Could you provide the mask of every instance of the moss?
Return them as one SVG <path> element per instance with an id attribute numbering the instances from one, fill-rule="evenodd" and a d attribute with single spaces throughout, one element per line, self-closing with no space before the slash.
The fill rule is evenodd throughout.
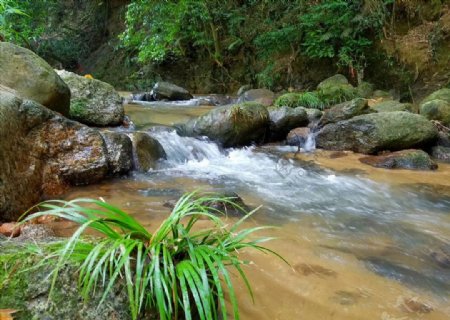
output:
<path id="1" fill-rule="evenodd" d="M 60 270 L 54 290 L 50 296 L 51 279 L 51 272 L 57 260 L 46 260 L 46 263 L 40 263 L 49 253 L 49 243 L 36 245 L 2 241 L 0 240 L 0 309 L 13 309 L 19 311 L 13 315 L 15 320 L 61 319 L 84 319 L 88 320 L 99 319 L 129 319 L 128 308 L 128 301 L 122 287 L 118 288 L 99 308 L 98 303 L 102 294 L 102 289 L 97 290 L 88 302 L 84 303 L 80 297 L 77 285 L 78 273 L 77 275 L 78 264 L 74 262 L 69 262 Z"/>
<path id="2" fill-rule="evenodd" d="M 72 100 L 70 108 L 70 116 L 77 119 L 78 118 L 82 118 L 85 114 L 86 113 L 89 101 L 88 99 L 84 98 L 79 98 L 81 99 L 76 99 Z"/>
<path id="3" fill-rule="evenodd" d="M 325 106 L 330 106 L 348 101 L 358 97 L 358 90 L 349 84 L 344 85 L 324 87 L 318 90 L 318 96 Z"/>

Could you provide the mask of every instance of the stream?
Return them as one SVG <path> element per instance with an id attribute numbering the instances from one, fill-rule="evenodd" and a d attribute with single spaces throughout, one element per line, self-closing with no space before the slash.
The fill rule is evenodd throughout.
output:
<path id="1" fill-rule="evenodd" d="M 252 262 L 246 270 L 255 292 L 255 303 L 251 300 L 242 283 L 236 283 L 243 320 L 346 319 L 450 319 L 450 165 L 440 164 L 436 172 L 376 169 L 358 162 L 359 155 L 348 152 L 329 152 L 319 150 L 297 153 L 297 148 L 277 145 L 224 150 L 211 141 L 178 136 L 174 131 L 156 130 L 149 133 L 161 143 L 167 155 L 156 170 L 107 181 L 98 185 L 72 189 L 66 199 L 81 197 L 101 197 L 134 215 L 152 230 L 169 214 L 168 202 L 176 200 L 185 192 L 196 190 L 224 192 L 234 191 L 251 207 L 262 206 L 247 225 L 271 225 L 278 227 L 264 234 L 278 238 L 267 245 L 289 261 L 289 266 L 275 257 L 252 252 L 244 253 L 244 257 Z M 126 105 L 126 111 L 138 130 L 147 130 L 156 125 L 171 126 L 207 112 L 212 107 L 198 106 L 194 103 L 176 104 L 161 104 Z"/>

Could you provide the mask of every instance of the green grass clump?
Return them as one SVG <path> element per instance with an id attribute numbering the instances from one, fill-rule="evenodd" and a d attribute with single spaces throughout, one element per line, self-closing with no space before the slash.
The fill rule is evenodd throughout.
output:
<path id="1" fill-rule="evenodd" d="M 312 108 L 321 110 L 324 108 L 324 104 L 321 100 L 316 92 L 306 92 L 302 93 L 288 93 L 281 96 L 277 98 L 275 102 L 275 106 L 280 107 L 285 106 L 293 108 L 299 107 Z"/>
<path id="2" fill-rule="evenodd" d="M 358 97 L 357 89 L 349 85 L 344 85 L 340 86 L 330 87 L 319 89 L 317 94 L 319 98 L 323 103 L 327 107 L 331 106 L 348 101 L 349 101 Z"/>
<path id="3" fill-rule="evenodd" d="M 24 220 L 27 221 L 45 215 L 51 215 L 75 222 L 80 226 L 70 239 L 55 247 L 52 254 L 46 259 L 57 259 L 52 288 L 57 280 L 59 271 L 69 259 L 80 263 L 79 280 L 80 294 L 87 301 L 94 290 L 98 290 L 100 285 L 103 291 L 102 303 L 119 279 L 123 279 L 126 284 L 132 318 L 148 317 L 149 312 L 157 312 L 160 320 L 178 319 L 182 316 L 186 319 L 227 319 L 225 291 L 230 303 L 234 319 L 240 319 L 237 300 L 229 272 L 233 269 L 243 280 L 253 298 L 250 285 L 242 268 L 248 262 L 239 259 L 239 252 L 243 249 L 254 249 L 267 253 L 275 253 L 260 245 L 272 238 L 260 238 L 248 240 L 248 236 L 267 227 L 258 227 L 247 229 L 240 229 L 241 224 L 255 211 L 249 213 L 237 222 L 229 227 L 217 216 L 218 210 L 208 205 L 220 201 L 238 207 L 231 198 L 208 196 L 199 197 L 194 193 L 182 196 L 167 219 L 152 233 L 130 215 L 111 205 L 104 202 L 90 199 L 80 199 L 67 202 L 63 201 L 50 201 L 40 204 L 37 208 L 45 210 L 31 215 Z M 103 236 L 94 240 L 81 236 L 88 228 L 96 231 Z M 208 221 L 212 227 L 194 228 L 199 220 Z"/>

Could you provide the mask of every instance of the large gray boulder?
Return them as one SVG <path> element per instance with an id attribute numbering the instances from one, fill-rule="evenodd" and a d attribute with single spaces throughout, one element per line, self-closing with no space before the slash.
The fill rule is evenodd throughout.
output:
<path id="1" fill-rule="evenodd" d="M 353 100 L 336 105 L 329 109 L 325 111 L 319 123 L 320 127 L 330 123 L 335 123 L 340 121 L 349 119 L 359 115 L 370 113 L 372 112 L 369 107 L 366 99 L 358 98 Z"/>
<path id="2" fill-rule="evenodd" d="M 87 78 L 65 70 L 57 71 L 59 75 L 70 88 L 72 98 L 70 105 L 70 118 L 88 125 L 99 126 L 116 126 L 122 124 L 124 117 L 124 109 L 122 99 L 116 90 L 109 84 L 95 79 Z"/>
<path id="3" fill-rule="evenodd" d="M 167 82 L 157 82 L 154 86 L 151 95 L 154 100 L 167 100 L 171 101 L 184 100 L 189 100 L 194 97 L 185 89 L 174 84 Z"/>
<path id="4" fill-rule="evenodd" d="M 101 134 L 105 142 L 107 151 L 108 171 L 111 176 L 129 173 L 128 172 L 133 168 L 133 153 L 132 142 L 130 138 L 127 134 L 122 132 L 102 131 Z"/>
<path id="5" fill-rule="evenodd" d="M 284 140 L 289 131 L 295 128 L 305 126 L 309 123 L 308 115 L 304 108 L 299 107 L 297 108 L 289 108 L 291 107 L 276 107 L 268 108 L 270 121 L 269 130 L 270 128 L 270 140 Z"/>
<path id="6" fill-rule="evenodd" d="M 0 90 L 0 148 L 1 152 L 0 163 L 0 220 L 15 220 L 27 209 L 38 202 L 43 197 L 51 197 L 61 194 L 71 185 L 95 183 L 106 177 L 108 172 L 107 152 L 103 138 L 98 131 L 67 119 L 31 100 L 25 100 L 15 95 L 12 90 Z"/>
<path id="7" fill-rule="evenodd" d="M 253 142 L 259 142 L 264 140 L 269 126 L 269 114 L 266 108 L 260 104 L 251 102 L 246 103 L 217 107 L 206 114 L 191 120 L 185 124 L 180 126 L 178 131 L 182 135 L 197 137 L 202 136 L 206 136 L 212 140 L 219 142 L 225 147 L 232 147 L 249 145 Z"/>
<path id="8" fill-rule="evenodd" d="M 318 147 L 333 150 L 350 150 L 361 153 L 372 154 L 385 150 L 395 151 L 405 149 L 427 147 L 433 144 L 436 140 L 438 136 L 438 132 L 435 126 L 425 118 L 419 115 L 406 112 L 391 112 L 389 113 L 376 113 L 358 116 L 351 119 L 332 124 L 326 125 L 318 134 L 316 141 Z"/>
<path id="9" fill-rule="evenodd" d="M 70 91 L 68 87 L 47 62 L 31 51 L 7 42 L 0 42 L 0 84 L 16 90 L 21 97 L 35 101 L 65 116 L 69 116 L 70 96 Z"/>

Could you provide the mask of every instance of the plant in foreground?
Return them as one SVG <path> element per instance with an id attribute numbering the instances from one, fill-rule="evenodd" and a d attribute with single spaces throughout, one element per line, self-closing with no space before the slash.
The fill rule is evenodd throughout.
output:
<path id="1" fill-rule="evenodd" d="M 158 312 L 159 319 L 177 319 L 183 317 L 187 319 L 227 319 L 226 301 L 225 296 L 229 297 L 235 319 L 239 319 L 238 305 L 229 270 L 234 269 L 239 274 L 253 298 L 251 287 L 242 268 L 248 262 L 239 259 L 238 254 L 241 249 L 249 248 L 278 255 L 260 244 L 272 239 L 268 237 L 248 240 L 248 235 L 268 227 L 256 227 L 248 229 L 239 229 L 240 225 L 255 211 L 250 212 L 229 228 L 215 215 L 219 211 L 206 204 L 220 201 L 237 207 L 232 198 L 209 196 L 198 197 L 196 193 L 191 193 L 182 197 L 177 203 L 169 217 L 152 234 L 132 216 L 109 204 L 101 201 L 89 199 L 80 199 L 67 202 L 58 200 L 45 202 L 38 205 L 38 209 L 46 209 L 26 217 L 25 222 L 44 215 L 52 215 L 75 222 L 80 225 L 78 229 L 68 241 L 56 245 L 48 259 L 58 259 L 54 271 L 52 287 L 54 287 L 59 271 L 68 259 L 80 263 L 79 278 L 80 293 L 85 300 L 89 299 L 90 294 L 101 286 L 103 290 L 102 301 L 106 298 L 118 280 L 123 278 L 126 285 L 132 318 L 136 319 L 151 310 Z M 94 240 L 81 237 L 88 228 L 99 232 L 103 237 Z M 194 228 L 199 219 L 210 222 L 211 228 Z"/>

